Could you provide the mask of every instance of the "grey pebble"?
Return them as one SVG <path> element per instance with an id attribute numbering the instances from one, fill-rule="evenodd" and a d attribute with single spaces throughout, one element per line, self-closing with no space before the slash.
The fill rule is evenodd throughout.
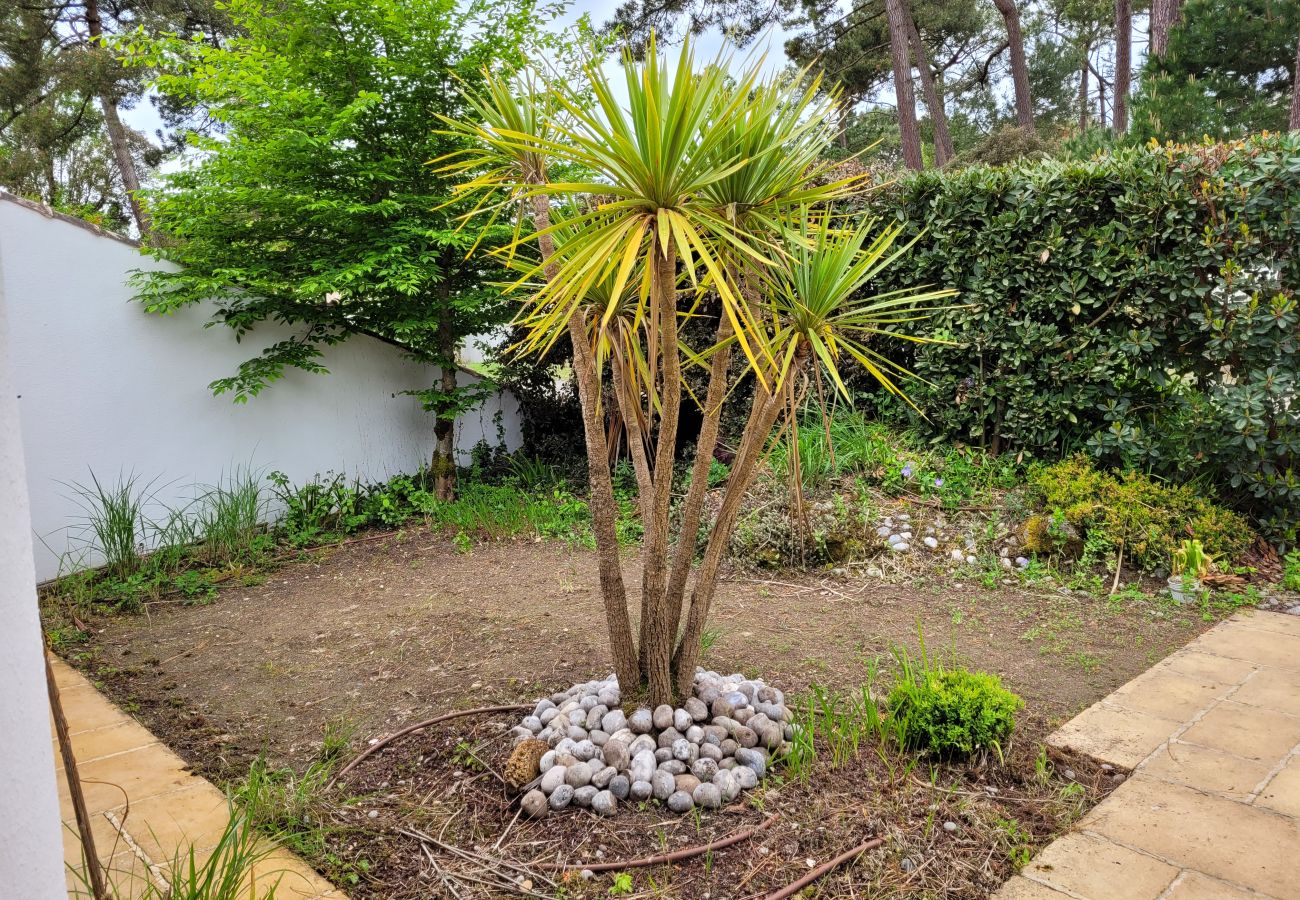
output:
<path id="1" fill-rule="evenodd" d="M 566 784 L 560 784 L 549 797 L 548 804 L 552 810 L 561 810 L 568 806 L 573 799 L 574 795 L 574 789 L 570 786 Z"/>
<path id="2" fill-rule="evenodd" d="M 683 814 L 690 811 L 694 806 L 694 801 L 692 795 L 682 791 L 674 791 L 667 799 L 667 806 L 671 811 L 679 814 Z"/>

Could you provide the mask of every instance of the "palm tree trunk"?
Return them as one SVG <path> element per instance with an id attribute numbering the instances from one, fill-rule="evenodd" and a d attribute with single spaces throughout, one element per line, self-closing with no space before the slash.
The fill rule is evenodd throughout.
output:
<path id="1" fill-rule="evenodd" d="M 781 390 L 770 394 L 761 384 L 756 387 L 751 411 L 733 467 L 721 508 L 712 528 L 704 555 L 698 570 L 683 633 L 674 653 L 672 671 L 678 693 L 685 694 L 690 690 L 700 653 L 700 643 L 716 588 L 718 575 L 745 495 L 755 475 L 764 449 L 783 404 Z M 788 377 L 796 378 L 803 364 L 801 359 L 793 365 Z"/>
<path id="2" fill-rule="evenodd" d="M 1128 122 L 1127 102 L 1131 88 L 1131 43 L 1132 21 L 1132 0 L 1116 0 L 1116 42 L 1115 75 L 1113 110 L 1113 130 L 1116 135 L 1122 135 L 1127 132 Z"/>
<path id="3" fill-rule="evenodd" d="M 652 476 L 646 451 L 645 432 L 641 424 L 640 405 L 637 399 L 632 396 L 630 385 L 624 370 L 624 364 L 617 360 L 613 360 L 611 366 L 613 389 L 619 409 L 638 488 L 639 509 L 643 524 L 651 511 L 647 507 L 653 492 Z"/>
<path id="4" fill-rule="evenodd" d="M 1034 124 L 1026 58 L 1018 11 L 1013 0 L 992 0 L 1002 16 L 1007 33 L 1014 89 L 1015 105 L 1018 123 L 1021 127 L 1033 129 Z"/>
<path id="5" fill-rule="evenodd" d="M 140 183 L 130 151 L 126 130 L 119 117 L 115 99 L 102 89 L 98 95 L 110 147 L 138 229 L 142 238 L 151 230 L 151 221 L 139 197 Z M 90 38 L 96 52 L 103 52 L 102 41 L 102 22 L 98 8 L 98 0 L 84 0 L 85 17 Z"/>
<path id="6" fill-rule="evenodd" d="M 666 595 L 668 631 L 675 636 L 678 630 L 688 582 L 698 540 L 698 531 L 708 487 L 708 476 L 719 434 L 722 408 L 728 392 L 728 380 L 731 352 L 730 339 L 734 333 L 730 319 L 723 311 L 720 315 L 714 345 L 719 348 L 712 357 L 700 432 L 696 447 L 690 482 L 682 510 Z"/>
<path id="7" fill-rule="evenodd" d="M 901 0 L 885 0 L 885 5 L 890 43 L 891 59 L 903 158 L 906 167 L 920 172 L 924 166 L 916 115 L 916 105 L 911 76 L 911 67 L 908 49 L 908 32 L 907 23 Z"/>
<path id="8" fill-rule="evenodd" d="M 942 167 L 952 160 L 955 155 L 947 121 L 943 98 L 940 92 L 930 64 L 927 52 L 916 27 L 914 18 L 903 0 L 904 11 L 907 21 L 909 42 L 922 87 L 922 91 L 934 130 L 934 147 L 935 163 L 937 167 Z"/>
<path id="9" fill-rule="evenodd" d="M 573 363 L 582 413 L 587 456 L 591 511 L 596 542 L 598 569 L 614 667 L 621 688 L 627 697 L 634 696 L 640 687 L 640 674 L 630 624 L 625 586 L 622 576 L 616 525 L 616 509 L 603 428 L 599 411 L 600 391 L 595 362 L 579 312 L 575 311 L 567 323 L 573 350 Z M 540 195 L 532 198 L 534 226 L 541 233 L 550 226 L 549 199 Z M 538 238 L 539 251 L 545 264 L 545 275 L 550 280 L 556 276 L 555 265 L 550 262 L 554 252 L 553 238 L 548 234 L 540 234 Z"/>
<path id="10" fill-rule="evenodd" d="M 652 246 L 652 291 L 658 322 L 659 352 L 661 367 L 660 414 L 655 446 L 652 499 L 642 552 L 643 566 L 640 635 L 640 667 L 648 685 L 651 705 L 670 703 L 674 700 L 670 668 L 675 631 L 668 628 L 666 588 L 668 577 L 669 525 L 673 468 L 681 400 L 681 377 L 676 314 L 676 247 L 670 240 L 664 249 L 655 235 Z"/>

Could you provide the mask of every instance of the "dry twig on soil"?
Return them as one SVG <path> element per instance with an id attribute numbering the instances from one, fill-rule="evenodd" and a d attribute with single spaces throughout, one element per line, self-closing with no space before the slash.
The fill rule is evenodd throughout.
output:
<path id="1" fill-rule="evenodd" d="M 408 726 L 370 745 L 336 774 L 325 787 L 328 790 L 364 759 L 398 739 L 411 733 L 448 720 L 478 714 L 485 714 L 503 712 L 514 712 L 532 708 L 532 704 L 512 704 L 487 707 L 483 707 L 449 713 Z"/>
<path id="2" fill-rule="evenodd" d="M 794 895 L 807 886 L 813 883 L 840 865 L 875 847 L 884 843 L 884 838 L 877 837 L 869 840 L 823 864 L 795 882 L 767 895 L 763 900 L 783 900 Z"/>
<path id="3" fill-rule="evenodd" d="M 632 860 L 597 863 L 571 864 L 552 864 L 538 867 L 545 870 L 588 870 L 592 872 L 617 871 L 630 868 L 654 866 L 673 862 L 677 862 L 727 847 L 748 839 L 773 824 L 780 815 L 774 813 L 758 825 L 716 841 L 650 857 Z"/>

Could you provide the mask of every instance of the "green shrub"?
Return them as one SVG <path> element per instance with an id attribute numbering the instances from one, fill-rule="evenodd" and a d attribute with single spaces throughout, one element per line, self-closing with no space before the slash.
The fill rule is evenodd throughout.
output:
<path id="1" fill-rule="evenodd" d="M 1258 136 L 1229 146 L 1127 148 L 1084 161 L 1053 160 L 918 174 L 900 186 L 877 212 L 900 219 L 916 245 L 872 290 L 906 289 L 923 284 L 957 288 L 963 305 L 915 326 L 952 343 L 902 344 L 885 352 L 921 377 L 907 388 L 927 420 L 894 403 L 879 408 L 905 419 L 929 438 L 1053 460 L 1082 449 L 1101 464 L 1185 480 L 1200 479 L 1228 504 L 1254 518 L 1269 537 L 1293 544 L 1300 535 L 1300 406 L 1291 399 L 1300 394 L 1300 214 L 1300 134 Z M 867 392 L 870 379 L 863 372 L 855 383 Z"/>
<path id="2" fill-rule="evenodd" d="M 893 722 L 892 729 L 907 750 L 928 752 L 943 758 L 958 757 L 991 750 L 1001 756 L 1003 747 L 1014 730 L 1016 713 L 1024 704 L 1020 698 L 1004 688 L 996 675 L 957 668 L 946 669 L 927 660 L 923 653 L 919 667 L 902 650 L 897 653 L 901 671 L 899 678 L 889 695 L 887 703 Z"/>
<path id="3" fill-rule="evenodd" d="M 1116 474 L 1097 470 L 1087 456 L 1078 454 L 1057 464 L 1034 467 L 1029 478 L 1047 510 L 1058 512 L 1087 539 L 1104 541 L 1114 555 L 1122 542 L 1126 558 L 1148 571 L 1168 566 L 1172 552 L 1186 539 L 1198 539 L 1212 556 L 1227 562 L 1244 552 L 1252 541 L 1252 532 L 1242 516 L 1221 507 L 1191 485 L 1166 485 L 1149 476 L 1135 472 Z"/>

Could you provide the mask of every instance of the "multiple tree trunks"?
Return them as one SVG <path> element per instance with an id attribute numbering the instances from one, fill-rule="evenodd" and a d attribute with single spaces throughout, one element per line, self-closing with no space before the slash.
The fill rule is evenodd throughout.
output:
<path id="1" fill-rule="evenodd" d="M 890 40 L 891 61 L 900 132 L 903 161 L 907 167 L 916 171 L 922 170 L 924 165 L 916 116 L 916 106 L 911 77 L 911 63 L 909 55 L 909 28 L 910 18 L 904 6 L 903 0 L 884 0 Z"/>

